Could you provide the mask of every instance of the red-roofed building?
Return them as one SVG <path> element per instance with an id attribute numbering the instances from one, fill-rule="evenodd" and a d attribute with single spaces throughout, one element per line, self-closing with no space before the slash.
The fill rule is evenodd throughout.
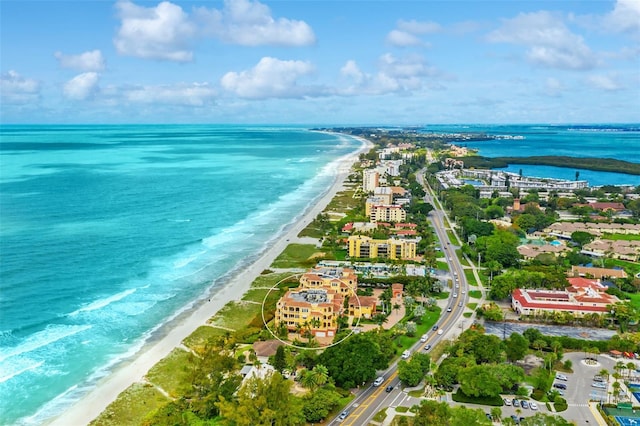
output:
<path id="1" fill-rule="evenodd" d="M 539 315 L 545 312 L 563 311 L 572 313 L 577 316 L 593 313 L 604 314 L 609 312 L 610 306 L 621 301 L 615 296 L 605 293 L 607 287 L 596 281 L 577 277 L 568 279 L 570 285 L 564 291 L 542 290 L 517 289 L 512 292 L 512 309 L 519 314 L 528 315 Z"/>
<path id="2" fill-rule="evenodd" d="M 341 228 L 342 232 L 347 233 L 351 233 L 354 227 L 353 222 L 350 222 L 346 224 Z"/>

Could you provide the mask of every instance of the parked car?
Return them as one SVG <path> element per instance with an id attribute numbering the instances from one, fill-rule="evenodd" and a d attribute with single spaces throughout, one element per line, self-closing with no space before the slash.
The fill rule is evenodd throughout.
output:
<path id="1" fill-rule="evenodd" d="M 521 403 L 521 407 L 524 409 L 528 409 L 529 407 L 529 405 L 527 401 L 526 400 L 522 400 Z"/>
<path id="2" fill-rule="evenodd" d="M 514 408 L 515 407 L 517 408 L 520 407 L 520 402 L 519 400 L 514 398 L 512 402 Z"/>
<path id="3" fill-rule="evenodd" d="M 566 381 L 568 380 L 567 376 L 563 374 L 557 373 L 555 378 L 558 380 Z"/>
<path id="4" fill-rule="evenodd" d="M 511 406 L 512 404 L 511 400 L 507 399 L 503 399 L 505 400 L 503 401 L 505 406 Z"/>
<path id="5" fill-rule="evenodd" d="M 530 405 L 530 409 L 533 410 L 538 410 L 538 405 L 534 402 L 532 402 L 528 405 Z"/>
<path id="6" fill-rule="evenodd" d="M 593 379 L 594 381 L 599 382 L 605 382 L 605 381 L 604 377 L 603 377 L 599 375 L 595 375 Z"/>
<path id="7" fill-rule="evenodd" d="M 566 384 L 560 383 L 555 383 L 554 382 L 553 387 L 559 389 L 566 390 L 567 388 Z"/>
<path id="8" fill-rule="evenodd" d="M 595 388 L 606 389 L 607 387 L 606 383 L 598 382 L 593 382 L 591 386 Z"/>
<path id="9" fill-rule="evenodd" d="M 519 417 L 515 415 L 511 415 L 511 419 L 515 422 L 513 423 L 519 424 L 520 422 Z"/>

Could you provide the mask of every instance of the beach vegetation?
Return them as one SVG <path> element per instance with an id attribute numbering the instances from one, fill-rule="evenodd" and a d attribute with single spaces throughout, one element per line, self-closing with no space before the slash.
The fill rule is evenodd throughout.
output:
<path id="1" fill-rule="evenodd" d="M 274 372 L 263 378 L 253 376 L 245 380 L 234 396 L 228 397 L 221 396 L 219 402 L 214 403 L 219 409 L 222 419 L 220 424 L 239 426 L 294 425 L 303 425 L 306 419 L 303 410 L 303 400 L 290 392 L 294 382 L 285 379 L 279 372 Z"/>
<path id="2" fill-rule="evenodd" d="M 165 391 L 173 398 L 179 397 L 190 390 L 191 386 L 190 375 L 188 369 L 189 362 L 192 358 L 193 354 L 179 348 L 175 348 L 169 354 L 150 369 L 146 376 L 147 380 Z"/>
<path id="3" fill-rule="evenodd" d="M 115 401 L 110 404 L 99 416 L 90 423 L 91 426 L 119 426 L 124 424 L 135 425 L 142 424 L 149 413 L 159 409 L 169 402 L 170 398 L 161 393 L 156 387 L 148 383 L 137 382 L 133 384 L 119 395 Z"/>
<path id="4" fill-rule="evenodd" d="M 309 268 L 313 266 L 324 257 L 325 253 L 321 252 L 322 256 L 318 257 L 319 250 L 314 244 L 302 244 L 294 243 L 288 245 L 285 249 L 274 261 L 271 266 L 273 268 Z"/>

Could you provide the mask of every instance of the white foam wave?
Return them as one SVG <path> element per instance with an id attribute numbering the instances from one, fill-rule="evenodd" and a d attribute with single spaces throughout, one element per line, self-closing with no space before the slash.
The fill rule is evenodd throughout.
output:
<path id="1" fill-rule="evenodd" d="M 14 347 L 6 347 L 0 348 L 0 363 L 10 358 L 23 354 L 32 352 L 38 349 L 42 348 L 62 339 L 69 337 L 92 328 L 92 325 L 51 325 L 46 328 L 29 336 L 20 344 Z"/>
<path id="2" fill-rule="evenodd" d="M 136 288 L 132 288 L 121 292 L 116 294 L 93 302 L 69 314 L 72 317 L 77 315 L 83 312 L 88 312 L 97 310 L 103 308 L 132 294 L 138 290 Z"/>
<path id="3" fill-rule="evenodd" d="M 175 268 L 179 269 L 184 267 L 196 260 L 202 255 L 206 253 L 205 251 L 201 251 L 199 252 L 194 254 L 188 257 L 179 259 L 174 262 L 173 264 L 174 268 Z"/>
<path id="4" fill-rule="evenodd" d="M 10 371 L 11 369 L 5 365 L 3 365 L 2 372 L 3 376 L 0 376 L 0 383 L 3 383 L 7 381 L 28 371 L 33 370 L 43 365 L 44 361 L 37 362 L 33 361 L 33 362 L 26 366 L 24 366 L 13 371 Z"/>

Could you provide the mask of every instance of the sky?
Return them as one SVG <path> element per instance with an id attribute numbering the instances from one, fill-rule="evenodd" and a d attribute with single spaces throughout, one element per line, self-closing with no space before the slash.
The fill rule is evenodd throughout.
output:
<path id="1" fill-rule="evenodd" d="M 408 125 L 463 123 L 640 123 L 640 0 L 523 1 L 453 0 L 376 1 L 240 0 L 208 1 L 0 0 L 0 123 L 204 123 L 227 124 Z"/>

